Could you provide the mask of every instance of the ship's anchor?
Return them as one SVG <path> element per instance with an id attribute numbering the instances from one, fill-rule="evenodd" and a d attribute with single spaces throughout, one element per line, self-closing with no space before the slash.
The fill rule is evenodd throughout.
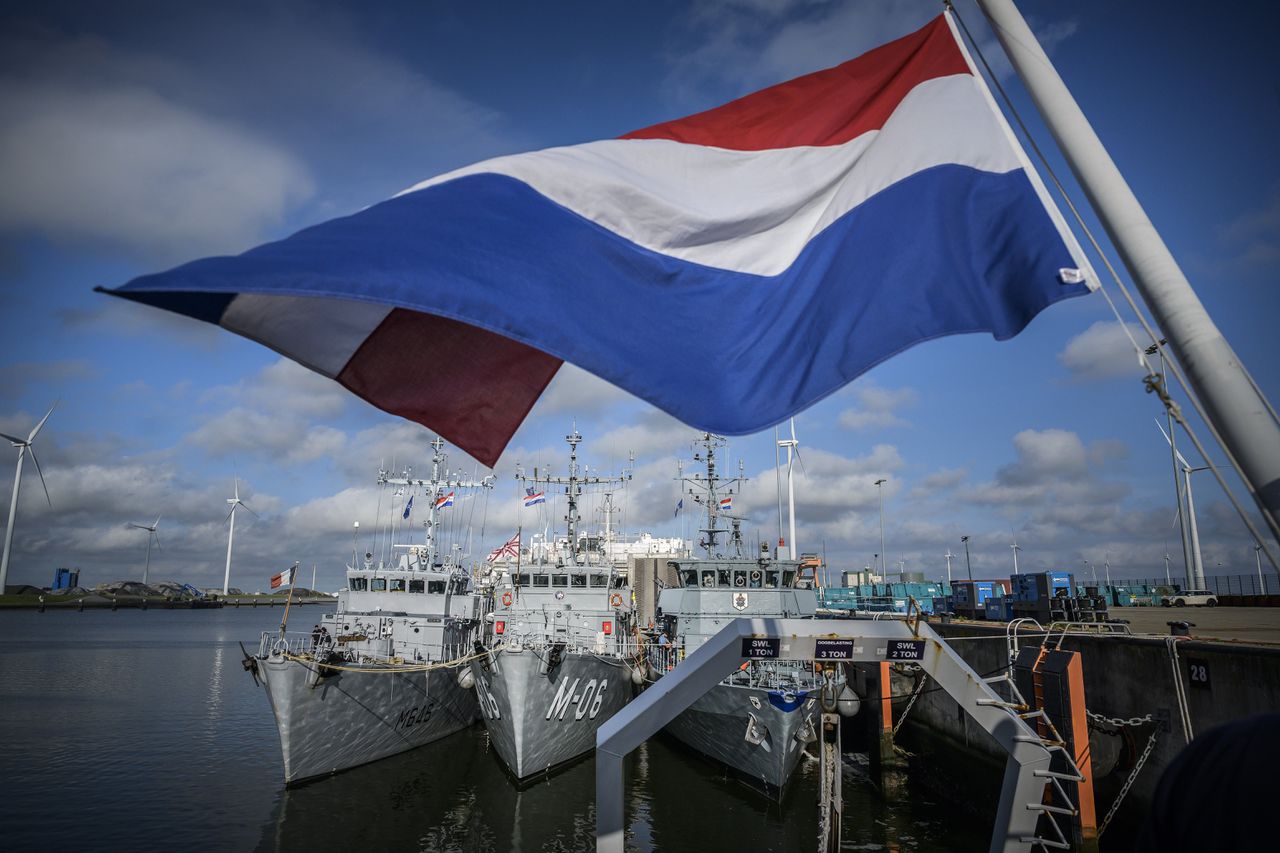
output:
<path id="1" fill-rule="evenodd" d="M 259 676 L 258 662 L 256 658 L 249 654 L 241 641 L 240 646 L 244 656 L 242 663 L 244 670 L 250 673 L 256 686 L 260 686 Z"/>

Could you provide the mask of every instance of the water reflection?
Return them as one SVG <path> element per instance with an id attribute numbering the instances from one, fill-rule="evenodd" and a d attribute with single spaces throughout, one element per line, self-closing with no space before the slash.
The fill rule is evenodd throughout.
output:
<path id="1" fill-rule="evenodd" d="M 258 847 L 260 851 L 310 851 L 360 845 L 373 849 L 440 851 L 581 851 L 594 850 L 594 769 L 591 762 L 581 762 L 522 791 L 512 786 L 480 725 L 459 734 L 408 753 L 301 787 L 285 790 L 281 795 L 275 823 L 267 828 Z"/>

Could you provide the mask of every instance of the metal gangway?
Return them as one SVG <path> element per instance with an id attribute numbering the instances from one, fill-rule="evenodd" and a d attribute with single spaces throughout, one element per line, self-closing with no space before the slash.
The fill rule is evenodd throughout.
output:
<path id="1" fill-rule="evenodd" d="M 911 618 L 903 620 L 736 619 L 598 729 L 596 746 L 597 853 L 624 853 L 624 757 L 748 660 L 786 660 L 852 663 L 910 662 L 918 665 L 1009 753 L 990 845 L 990 853 L 1022 853 L 1033 850 L 1069 849 L 1070 830 L 1064 833 L 1058 821 L 1079 815 L 1067 789 L 1084 778 L 1056 730 L 1041 735 L 1043 712 L 1030 708 L 1006 675 L 985 679 L 964 662 L 928 624 Z M 1011 695 L 1002 698 L 992 685 L 1005 683 Z"/>

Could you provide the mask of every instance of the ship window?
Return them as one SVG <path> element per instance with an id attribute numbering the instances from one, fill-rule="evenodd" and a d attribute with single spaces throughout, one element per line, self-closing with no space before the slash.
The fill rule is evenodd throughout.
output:
<path id="1" fill-rule="evenodd" d="M 370 581 L 370 589 L 373 591 L 386 591 L 386 579 L 382 578 L 372 578 Z"/>
<path id="2" fill-rule="evenodd" d="M 766 574 L 766 586 L 769 588 L 777 588 L 779 584 L 779 572 L 776 570 L 769 570 Z"/>
<path id="3" fill-rule="evenodd" d="M 715 570 L 704 570 L 702 573 L 702 586 L 707 587 L 713 587 L 715 584 Z"/>
<path id="4" fill-rule="evenodd" d="M 723 587 L 728 587 L 730 584 L 730 578 L 731 572 L 727 569 L 718 570 L 718 584 Z"/>
<path id="5" fill-rule="evenodd" d="M 747 574 L 745 570 L 735 570 L 733 573 L 733 585 L 738 588 L 746 587 L 747 583 Z"/>
<path id="6" fill-rule="evenodd" d="M 533 577 L 533 587 L 548 587 L 550 584 L 550 576 L 545 574 L 535 574 Z"/>
<path id="7" fill-rule="evenodd" d="M 608 580 L 606 574 L 594 573 L 590 575 L 590 583 L 593 588 L 607 588 Z"/>
<path id="8" fill-rule="evenodd" d="M 585 588 L 587 585 L 587 575 L 580 573 L 575 573 L 571 575 L 571 585 L 575 588 Z"/>
<path id="9" fill-rule="evenodd" d="M 414 579 L 409 581 L 408 589 L 410 593 L 424 593 L 425 589 L 425 581 L 420 579 Z"/>
<path id="10" fill-rule="evenodd" d="M 354 591 L 366 591 L 368 588 L 368 579 L 365 577 L 353 577 L 349 579 L 350 589 Z"/>
<path id="11" fill-rule="evenodd" d="M 394 578 L 390 580 L 389 587 L 389 591 L 394 592 L 404 592 L 406 588 L 406 583 L 404 578 Z"/>
<path id="12" fill-rule="evenodd" d="M 687 570 L 683 572 L 683 582 L 685 586 L 698 586 L 698 578 L 696 570 Z"/>
<path id="13" fill-rule="evenodd" d="M 789 587 L 793 586 L 795 580 L 796 572 L 788 570 L 783 572 L 784 584 L 785 587 Z"/>
<path id="14" fill-rule="evenodd" d="M 567 587 L 569 579 L 567 574 L 555 574 L 550 576 L 551 578 L 553 587 Z"/>
<path id="15" fill-rule="evenodd" d="M 529 586 L 531 575 L 527 573 L 523 573 L 515 576 L 515 586 Z"/>
<path id="16" fill-rule="evenodd" d="M 430 594 L 444 594 L 446 590 L 446 582 L 442 580 L 433 580 L 427 582 L 427 592 Z"/>

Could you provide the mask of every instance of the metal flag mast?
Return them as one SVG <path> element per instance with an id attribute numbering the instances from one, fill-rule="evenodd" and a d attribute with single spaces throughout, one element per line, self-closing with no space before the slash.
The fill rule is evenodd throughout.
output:
<path id="1" fill-rule="evenodd" d="M 733 486 L 737 484 L 739 492 L 746 479 L 743 473 L 743 463 L 739 461 L 739 476 L 725 481 L 719 477 L 716 470 L 716 448 L 727 446 L 727 440 L 722 436 L 706 432 L 695 441 L 705 448 L 705 458 L 695 451 L 693 460 L 705 463 L 707 472 L 705 477 L 696 473 L 691 477 L 685 477 L 678 462 L 678 480 L 689 485 L 688 493 L 694 501 L 705 503 L 707 515 L 707 526 L 699 530 L 706 536 L 698 544 L 706 550 L 708 557 L 716 557 L 717 537 L 723 533 L 729 533 L 737 555 L 742 554 L 741 518 L 721 511 L 719 494 L 722 487 L 726 489 L 725 493 L 731 497 L 734 493 Z M 729 517 L 732 527 L 731 531 L 718 527 L 718 520 L 721 515 Z"/>
<path id="2" fill-rule="evenodd" d="M 426 553 L 426 561 L 425 568 L 429 570 L 435 566 L 438 547 L 436 533 L 438 509 L 437 500 L 446 494 L 445 490 L 491 488 L 496 478 L 491 474 L 478 481 L 463 480 L 452 478 L 449 471 L 445 471 L 442 478 L 441 466 L 446 458 L 443 453 L 444 441 L 437 436 L 431 443 L 433 450 L 431 479 L 427 480 L 408 477 L 390 477 L 386 471 L 379 471 L 378 481 L 379 485 L 387 485 L 420 487 L 426 489 L 428 516 L 424 524 L 426 531 L 425 549 Z"/>
<path id="3" fill-rule="evenodd" d="M 1163 333 L 1168 337 L 1193 393 L 1203 405 L 1203 416 L 1254 498 L 1275 539 L 1280 540 L 1280 426 L 1271 407 L 1205 309 L 1167 247 L 1012 0 L 976 0 L 994 31 Z M 1158 389 L 1168 406 L 1166 390 Z"/>
<path id="4" fill-rule="evenodd" d="M 587 485 L 603 485 L 608 486 L 625 483 L 631 479 L 630 468 L 617 477 L 590 476 L 585 473 L 579 474 L 576 448 L 583 440 L 581 434 L 577 431 L 575 422 L 572 432 L 564 438 L 570 447 L 569 473 L 567 477 L 540 475 L 536 467 L 533 477 L 526 476 L 521 467 L 517 466 L 516 479 L 523 482 L 542 483 L 549 485 L 563 485 L 566 489 L 568 508 L 565 518 L 569 543 L 570 563 L 578 564 L 579 553 L 578 542 L 578 524 L 581 519 L 578 510 L 578 499 L 582 494 L 582 486 Z M 634 456 L 630 460 L 634 465 Z M 609 503 L 611 509 L 611 494 Z"/>

